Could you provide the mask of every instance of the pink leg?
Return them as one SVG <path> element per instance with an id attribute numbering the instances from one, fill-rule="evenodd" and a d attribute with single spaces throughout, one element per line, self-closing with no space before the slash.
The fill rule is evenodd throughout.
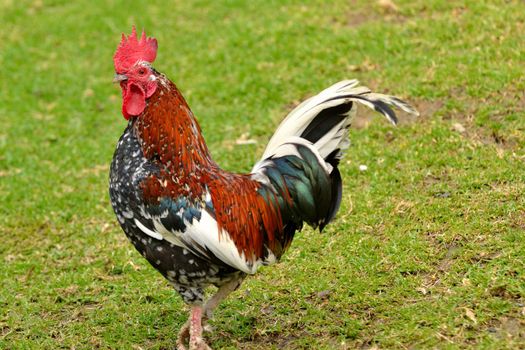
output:
<path id="1" fill-rule="evenodd" d="M 190 322 L 190 331 L 189 350 L 212 350 L 204 341 L 202 337 L 202 326 L 203 306 L 192 306 L 191 310 L 191 314 L 189 322 Z"/>
<path id="2" fill-rule="evenodd" d="M 187 350 L 185 344 L 189 337 L 189 342 L 190 350 L 208 350 L 210 349 L 203 340 L 202 335 L 202 322 L 210 318 L 211 318 L 213 310 L 218 306 L 221 301 L 225 298 L 233 291 L 239 287 L 243 280 L 243 278 L 229 281 L 218 289 L 217 293 L 210 298 L 203 307 L 201 306 L 193 306 L 191 309 L 190 316 L 188 320 L 180 329 L 177 340 L 177 350 Z"/>

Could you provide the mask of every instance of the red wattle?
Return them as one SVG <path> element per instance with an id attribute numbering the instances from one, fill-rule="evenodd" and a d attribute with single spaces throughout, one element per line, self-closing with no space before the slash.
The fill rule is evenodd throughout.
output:
<path id="1" fill-rule="evenodd" d="M 146 104 L 145 98 L 146 98 L 144 90 L 138 85 L 132 83 L 128 84 L 127 88 L 123 102 L 123 112 L 127 120 L 130 116 L 138 116 L 144 111 Z"/>

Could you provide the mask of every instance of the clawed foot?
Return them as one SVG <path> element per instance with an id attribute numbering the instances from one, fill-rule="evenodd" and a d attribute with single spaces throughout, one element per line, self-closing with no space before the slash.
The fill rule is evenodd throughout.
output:
<path id="1" fill-rule="evenodd" d="M 190 318 L 180 329 L 176 343 L 177 347 L 177 350 L 188 350 L 185 344 L 189 342 L 189 350 L 212 350 L 205 342 L 202 336 L 203 327 L 202 326 L 202 307 L 193 307 Z"/>
<path id="2" fill-rule="evenodd" d="M 188 350 L 185 344 L 189 343 L 190 333 L 190 326 L 188 320 L 181 328 L 178 334 L 178 337 L 176 342 L 177 350 Z M 202 338 L 195 344 L 197 350 L 206 350 L 211 349 L 204 341 Z M 203 331 L 209 333 L 213 332 L 213 327 L 203 321 L 204 325 L 203 326 Z M 190 343 L 190 350 L 194 350 L 193 349 Z"/>
<path id="3" fill-rule="evenodd" d="M 189 346 L 189 350 L 212 350 L 205 342 L 202 338 L 198 337 L 195 338 L 190 340 Z"/>
<path id="4" fill-rule="evenodd" d="M 196 338 L 192 341 L 189 341 L 190 335 L 190 331 L 189 322 L 186 322 L 183 326 L 179 332 L 176 344 L 177 346 L 177 350 L 188 350 L 185 344 L 189 342 L 189 350 L 212 350 L 205 342 L 202 338 Z M 208 331 L 205 326 L 204 330 Z"/>

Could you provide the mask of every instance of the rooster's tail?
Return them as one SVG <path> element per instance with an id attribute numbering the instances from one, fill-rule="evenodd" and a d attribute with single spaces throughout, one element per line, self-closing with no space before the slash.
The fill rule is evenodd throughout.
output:
<path id="1" fill-rule="evenodd" d="M 256 164 L 252 170 L 255 178 L 272 186 L 281 197 L 289 196 L 291 200 L 282 200 L 281 209 L 290 214 L 294 221 L 305 221 L 314 226 L 318 226 L 322 229 L 335 215 L 340 205 L 342 188 L 341 177 L 337 166 L 349 144 L 349 128 L 356 111 L 355 102 L 362 104 L 382 114 L 395 125 L 398 121 L 392 106 L 418 116 L 418 111 L 397 97 L 372 92 L 369 88 L 359 85 L 358 80 L 346 80 L 337 83 L 305 101 L 290 112 L 275 132 L 266 148 L 261 161 Z"/>

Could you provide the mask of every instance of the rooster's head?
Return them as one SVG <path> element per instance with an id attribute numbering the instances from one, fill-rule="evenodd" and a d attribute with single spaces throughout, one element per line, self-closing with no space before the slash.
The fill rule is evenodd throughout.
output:
<path id="1" fill-rule="evenodd" d="M 138 116 L 143 112 L 146 106 L 146 99 L 152 96 L 157 88 L 157 74 L 151 65 L 155 61 L 157 50 L 157 41 L 153 38 L 147 38 L 144 30 L 139 41 L 135 27 L 133 27 L 131 35 L 128 36 L 122 35 L 122 39 L 113 57 L 116 75 L 114 81 L 119 82 L 122 89 L 123 100 L 122 111 L 125 118 L 128 119 L 133 116 Z"/>

